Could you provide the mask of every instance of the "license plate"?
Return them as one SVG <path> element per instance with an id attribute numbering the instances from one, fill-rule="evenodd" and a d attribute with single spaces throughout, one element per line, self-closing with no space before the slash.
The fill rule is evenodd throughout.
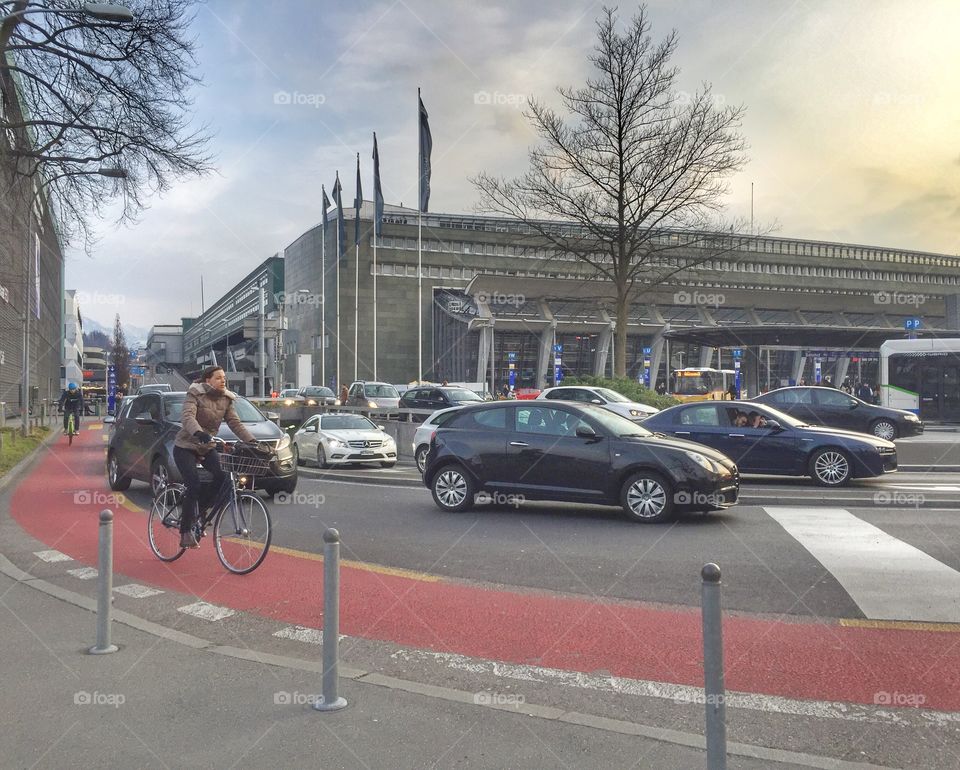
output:
<path id="1" fill-rule="evenodd" d="M 363 450 L 362 455 L 366 456 L 373 455 L 376 453 L 372 450 Z"/>

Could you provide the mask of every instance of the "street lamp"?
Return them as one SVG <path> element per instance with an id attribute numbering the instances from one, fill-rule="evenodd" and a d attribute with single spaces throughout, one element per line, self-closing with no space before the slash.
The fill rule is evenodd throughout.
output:
<path id="1" fill-rule="evenodd" d="M 31 290 L 30 269 L 30 246 L 33 239 L 33 204 L 35 199 L 40 196 L 46 186 L 60 178 L 79 175 L 100 175 L 112 178 L 124 178 L 128 175 L 124 169 L 116 167 L 102 167 L 92 171 L 76 171 L 59 174 L 43 181 L 36 187 L 30 198 L 27 208 L 28 238 L 25 253 L 24 288 L 23 363 L 21 406 L 21 431 L 24 436 L 29 436 L 30 432 L 29 415 L 30 397 L 29 359 L 30 339 L 30 294 Z"/>

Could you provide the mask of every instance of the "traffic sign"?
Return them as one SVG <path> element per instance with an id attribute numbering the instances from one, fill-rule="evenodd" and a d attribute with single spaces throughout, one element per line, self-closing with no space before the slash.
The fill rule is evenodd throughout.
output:
<path id="1" fill-rule="evenodd" d="M 554 344 L 553 349 L 554 353 L 562 353 L 563 346 L 560 344 Z"/>
<path id="2" fill-rule="evenodd" d="M 904 326 L 905 330 L 918 330 L 923 328 L 922 323 L 922 319 L 913 317 L 904 320 Z"/>

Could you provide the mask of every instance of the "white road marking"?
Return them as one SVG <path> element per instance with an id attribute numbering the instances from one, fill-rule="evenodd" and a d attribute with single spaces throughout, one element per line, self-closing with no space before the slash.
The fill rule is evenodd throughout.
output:
<path id="1" fill-rule="evenodd" d="M 286 627 L 274 633 L 274 637 L 284 638 L 306 643 L 317 644 L 322 644 L 322 631 L 308 627 L 298 626 Z"/>
<path id="2" fill-rule="evenodd" d="M 42 551 L 34 552 L 34 555 L 38 558 L 49 563 L 67 561 L 72 561 L 73 559 L 67 555 L 56 550 L 46 550 Z"/>
<path id="3" fill-rule="evenodd" d="M 949 492 L 960 492 L 960 485 L 917 484 L 890 484 L 889 487 L 891 488 L 903 490 L 926 491 Z"/>
<path id="4" fill-rule="evenodd" d="M 91 567 L 84 567 L 77 569 L 67 570 L 68 574 L 83 580 L 87 580 L 95 578 L 98 576 L 98 570 Z"/>
<path id="5" fill-rule="evenodd" d="M 209 621 L 218 621 L 236 614 L 234 610 L 217 606 L 201 601 L 193 604 L 178 608 L 178 612 Z"/>
<path id="6" fill-rule="evenodd" d="M 960 573 L 918 549 L 840 508 L 764 507 L 765 512 L 774 519 L 829 571 L 868 619 L 960 623 Z"/>
<path id="7" fill-rule="evenodd" d="M 127 584 L 121 586 L 113 587 L 115 592 L 135 598 L 145 598 L 164 593 L 163 591 L 137 584 Z"/>
<path id="8" fill-rule="evenodd" d="M 442 664 L 452 669 L 479 675 L 490 675 L 508 679 L 668 700 L 678 704 L 704 704 L 704 690 L 699 687 L 612 676 L 600 676 L 578 672 L 541 667 L 482 660 L 456 654 L 435 652 L 424 650 L 402 650 L 391 655 L 395 659 L 420 662 L 427 661 Z M 727 691 L 725 695 L 725 707 L 810 717 L 876 724 L 911 725 L 916 718 L 939 728 L 947 724 L 960 724 L 960 713 L 932 711 L 913 708 L 898 710 L 833 701 L 799 700 L 778 696 Z"/>

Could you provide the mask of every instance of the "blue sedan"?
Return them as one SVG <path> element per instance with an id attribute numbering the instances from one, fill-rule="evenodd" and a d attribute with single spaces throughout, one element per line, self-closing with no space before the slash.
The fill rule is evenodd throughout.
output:
<path id="1" fill-rule="evenodd" d="M 896 446 L 890 441 L 855 432 L 806 424 L 772 408 L 754 402 L 732 401 L 712 401 L 682 404 L 662 411 L 642 421 L 645 428 L 706 445 L 723 453 L 735 461 L 742 474 L 809 476 L 820 485 L 833 487 L 845 484 L 852 478 L 874 477 L 897 470 Z"/>

